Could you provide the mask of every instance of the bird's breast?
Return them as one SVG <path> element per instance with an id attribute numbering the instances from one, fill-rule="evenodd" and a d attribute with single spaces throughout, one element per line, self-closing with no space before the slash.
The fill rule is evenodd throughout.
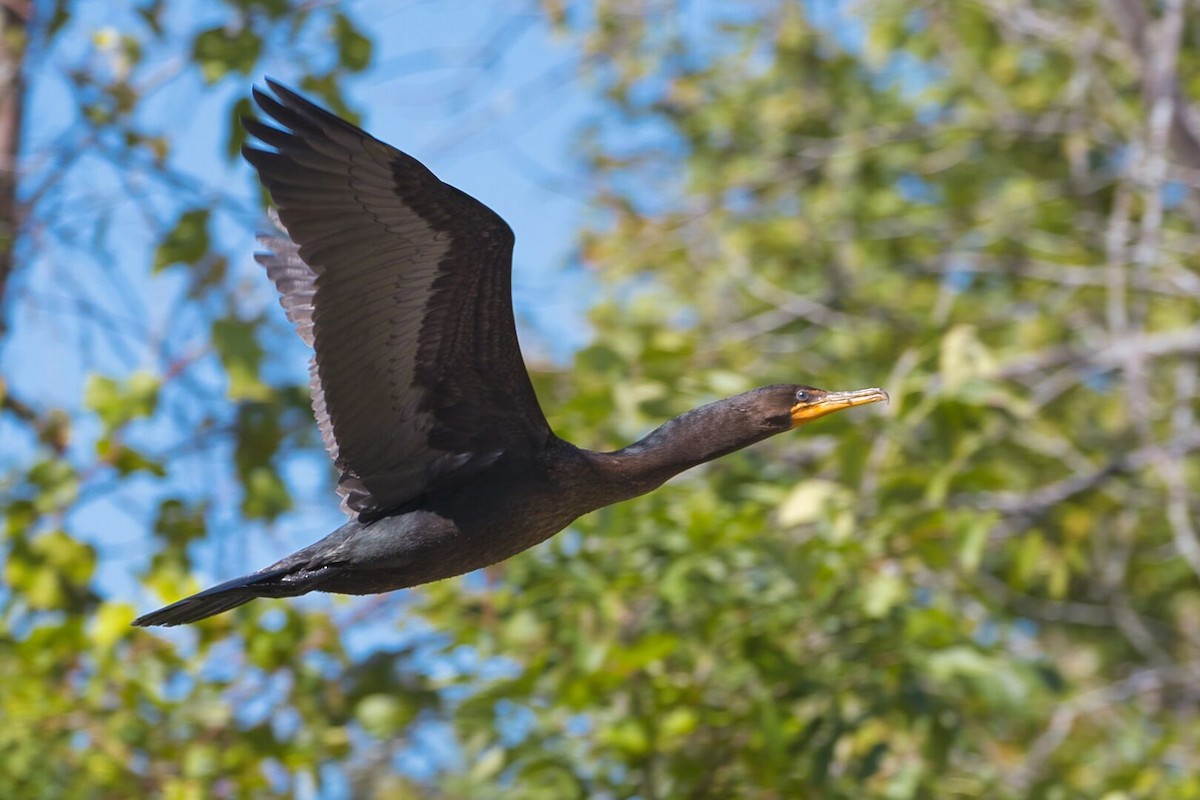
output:
<path id="1" fill-rule="evenodd" d="M 402 588 L 460 575 L 501 561 L 539 544 L 567 526 L 581 513 L 564 495 L 563 490 L 544 470 L 515 470 L 510 464 L 508 471 L 493 468 L 457 491 L 430 498 L 417 508 L 360 526 L 347 537 L 341 553 L 359 575 L 361 585 L 370 585 L 373 592 Z M 355 589 L 342 588 L 334 590 L 361 593 Z"/>

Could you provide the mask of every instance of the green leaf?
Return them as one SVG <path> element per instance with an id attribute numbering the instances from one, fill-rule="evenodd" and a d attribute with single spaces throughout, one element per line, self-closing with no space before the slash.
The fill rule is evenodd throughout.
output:
<path id="1" fill-rule="evenodd" d="M 366 68 L 370 63 L 372 55 L 372 42 L 360 32 L 344 14 L 339 13 L 334 16 L 333 31 L 333 39 L 337 43 L 340 65 L 353 72 L 359 72 Z"/>
<path id="2" fill-rule="evenodd" d="M 138 16 L 147 26 L 155 37 L 161 37 L 164 32 L 162 18 L 165 8 L 165 0 L 151 0 L 151 2 L 137 7 L 134 11 Z"/>
<path id="3" fill-rule="evenodd" d="M 832 481 L 814 479 L 802 481 L 794 487 L 780 505 L 778 511 L 780 523 L 786 526 L 800 525 L 814 522 L 827 516 L 831 508 L 847 501 L 849 493 L 845 488 Z"/>
<path id="4" fill-rule="evenodd" d="M 54 459 L 37 462 L 28 470 L 27 479 L 36 492 L 33 502 L 34 507 L 38 513 L 42 514 L 64 510 L 75 502 L 79 494 L 80 482 L 78 473 L 70 463 L 64 460 Z"/>
<path id="5" fill-rule="evenodd" d="M 156 249 L 152 272 L 157 273 L 169 266 L 179 263 L 194 264 L 198 262 L 209 252 L 210 244 L 208 229 L 210 214 L 207 209 L 192 209 L 182 214 L 174 227 L 164 238 Z"/>
<path id="6" fill-rule="evenodd" d="M 884 616 L 905 599 L 907 586 L 900 576 L 888 571 L 875 574 L 868 579 L 863 586 L 863 610 L 867 617 L 877 619 Z"/>
<path id="7" fill-rule="evenodd" d="M 384 694 L 372 694 L 361 699 L 355 707 L 355 717 L 367 732 L 377 738 L 384 739 L 393 736 L 399 731 L 406 720 L 403 705 L 396 697 Z"/>
<path id="8" fill-rule="evenodd" d="M 942 340 L 939 368 L 947 392 L 953 394 L 965 383 L 973 379 L 984 378 L 992 371 L 993 365 L 988 351 L 978 339 L 974 327 L 970 325 L 959 325 L 947 332 Z"/>
<path id="9" fill-rule="evenodd" d="M 146 371 L 139 371 L 132 374 L 123 382 L 104 376 L 94 375 L 89 378 L 85 391 L 84 402 L 89 409 L 96 413 L 109 431 L 120 427 L 133 420 L 151 416 L 157 408 L 160 380 L 159 376 Z"/>
<path id="10" fill-rule="evenodd" d="M 177 498 L 168 498 L 160 504 L 153 528 L 155 535 L 163 538 L 165 542 L 175 545 L 184 544 L 204 536 L 207 528 L 205 519 L 206 509 L 202 506 L 190 505 Z"/>
<path id="11" fill-rule="evenodd" d="M 95 566 L 96 554 L 90 546 L 76 540 L 60 529 L 40 534 L 12 550 L 4 568 L 4 580 L 11 590 L 20 594 L 31 607 L 38 609 L 78 609 L 78 601 L 83 598 Z"/>
<path id="12" fill-rule="evenodd" d="M 211 331 L 213 344 L 217 351 L 228 377 L 228 397 L 237 400 L 261 400 L 269 396 L 269 390 L 260 377 L 261 366 L 264 353 L 257 339 L 255 324 L 233 318 L 227 317 L 213 321 Z"/>
<path id="13" fill-rule="evenodd" d="M 134 608 L 127 603 L 108 602 L 101 604 L 95 615 L 91 634 L 96 646 L 102 649 L 111 649 L 117 642 L 127 638 L 132 630 L 130 624 L 136 615 Z"/>
<path id="14" fill-rule="evenodd" d="M 162 463 L 147 457 L 138 451 L 124 444 L 106 437 L 97 441 L 97 454 L 99 458 L 115 467 L 120 475 L 126 476 L 134 472 L 145 471 L 159 477 L 165 476 L 166 470 Z"/>
<path id="15" fill-rule="evenodd" d="M 262 41 L 254 31 L 244 26 L 233 29 L 226 26 L 220 26 L 202 32 L 193 39 L 192 56 L 200 67 L 202 75 L 207 83 L 212 84 L 234 71 L 248 76 L 255 67 L 262 49 Z"/>
<path id="16" fill-rule="evenodd" d="M 52 39 L 71 19 L 70 4 L 67 0 L 54 0 L 52 13 L 48 16 L 47 29 L 47 36 Z"/>
<path id="17" fill-rule="evenodd" d="M 242 146 L 247 142 L 247 135 L 242 123 L 242 119 L 254 116 L 254 107 L 248 97 L 240 97 L 231 109 L 226 142 L 226 155 L 231 161 L 239 158 Z"/>
<path id="18" fill-rule="evenodd" d="M 244 495 L 240 510 L 246 517 L 252 519 L 274 519 L 292 508 L 292 497 L 286 486 L 270 466 L 260 466 L 248 470 L 243 476 L 243 487 Z"/>

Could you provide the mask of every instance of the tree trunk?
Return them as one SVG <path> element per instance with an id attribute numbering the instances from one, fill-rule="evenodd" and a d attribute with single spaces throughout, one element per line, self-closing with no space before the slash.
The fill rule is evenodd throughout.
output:
<path id="1" fill-rule="evenodd" d="M 0 340 L 7 329 L 7 315 L 4 311 L 7 285 L 14 266 L 13 259 L 14 247 L 19 227 L 19 209 L 16 197 L 17 179 L 17 159 L 19 148 L 24 87 L 23 64 L 26 51 L 29 6 L 16 0 L 6 0 L 0 8 Z"/>

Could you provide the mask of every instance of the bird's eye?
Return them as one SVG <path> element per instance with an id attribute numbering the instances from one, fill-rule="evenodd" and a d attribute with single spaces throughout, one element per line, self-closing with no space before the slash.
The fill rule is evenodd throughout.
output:
<path id="1" fill-rule="evenodd" d="M 800 390 L 796 392 L 795 398 L 798 403 L 807 403 L 812 399 L 811 395 L 808 391 L 804 390 Z"/>

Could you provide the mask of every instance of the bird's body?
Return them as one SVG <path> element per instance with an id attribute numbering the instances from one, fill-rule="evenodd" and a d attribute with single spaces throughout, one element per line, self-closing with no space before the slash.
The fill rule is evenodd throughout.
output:
<path id="1" fill-rule="evenodd" d="M 287 131 L 246 119 L 247 130 L 276 150 L 243 149 L 270 192 L 288 237 L 263 237 L 268 252 L 259 257 L 277 288 L 288 317 L 315 353 L 311 370 L 314 411 L 327 449 L 339 470 L 338 491 L 352 519 L 325 538 L 257 572 L 214 587 L 135 620 L 135 625 L 173 625 L 196 621 L 260 597 L 284 597 L 319 591 L 353 594 L 381 593 L 446 578 L 499 562 L 544 541 L 586 512 L 649 492 L 680 472 L 842 408 L 887 399 L 881 389 L 837 393 L 791 384 L 764 387 L 687 411 L 630 446 L 607 454 L 583 450 L 553 435 L 537 402 L 517 346 L 510 296 L 512 233 L 502 220 L 484 205 L 440 181 L 417 161 L 272 82 L 278 100 L 256 91 L 257 104 Z"/>

